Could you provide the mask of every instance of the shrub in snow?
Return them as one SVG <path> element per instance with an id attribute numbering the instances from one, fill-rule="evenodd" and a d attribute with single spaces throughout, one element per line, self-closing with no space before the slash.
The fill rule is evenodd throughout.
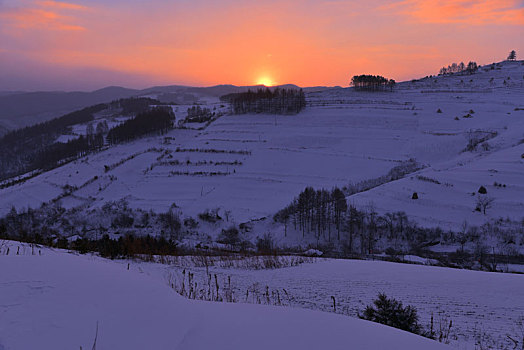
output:
<path id="1" fill-rule="evenodd" d="M 227 244 L 232 246 L 237 245 L 240 243 L 240 235 L 238 229 L 234 226 L 229 227 L 231 228 L 226 229 L 222 229 L 217 241 L 220 243 Z"/>
<path id="2" fill-rule="evenodd" d="M 124 228 L 128 228 L 132 226 L 134 222 L 134 218 L 131 213 L 124 212 L 122 213 L 118 213 L 116 217 L 112 220 L 111 226 L 114 228 L 122 227 Z"/>
<path id="3" fill-rule="evenodd" d="M 187 116 L 185 120 L 186 122 L 195 123 L 201 123 L 206 122 L 212 119 L 215 115 L 214 111 L 213 113 L 209 108 L 203 108 L 199 106 L 193 106 L 187 109 Z"/>
<path id="4" fill-rule="evenodd" d="M 480 186 L 479 190 L 478 188 L 478 193 L 483 194 L 487 194 L 487 190 L 484 186 Z"/>
<path id="5" fill-rule="evenodd" d="M 258 238 L 257 241 L 256 245 L 257 249 L 258 252 L 264 254 L 268 254 L 272 252 L 274 248 L 274 243 L 271 234 L 265 234 L 262 238 Z"/>
<path id="6" fill-rule="evenodd" d="M 383 324 L 406 331 L 417 334 L 422 334 L 422 328 L 418 323 L 418 317 L 416 308 L 409 306 L 403 307 L 402 302 L 398 301 L 392 298 L 390 300 L 385 294 L 381 293 L 373 303 L 373 305 L 368 305 L 364 311 L 359 317 L 370 321 Z"/>
<path id="7" fill-rule="evenodd" d="M 389 247 L 385 249 L 385 253 L 390 256 L 396 256 L 401 254 L 401 252 L 391 247 Z"/>
<path id="8" fill-rule="evenodd" d="M 440 185 L 441 184 L 438 180 L 424 176 L 420 175 L 418 175 L 415 177 L 419 180 L 428 182 Z"/>
<path id="9" fill-rule="evenodd" d="M 417 199 L 419 198 L 418 195 L 417 191 L 416 193 L 415 191 L 412 195 L 412 199 L 416 200 Z"/>
<path id="10" fill-rule="evenodd" d="M 161 213 L 158 217 L 163 229 L 167 231 L 171 235 L 177 235 L 180 233 L 182 225 L 181 222 L 179 213 L 170 209 L 165 213 Z"/>
<path id="11" fill-rule="evenodd" d="M 218 209 L 213 209 L 215 210 L 206 210 L 206 211 L 199 214 L 198 215 L 199 218 L 203 221 L 212 222 L 210 223 L 215 223 L 218 221 L 222 220 L 222 219 L 218 214 Z"/>
<path id="12" fill-rule="evenodd" d="M 322 256 L 323 254 L 323 252 L 315 249 L 310 249 L 306 251 L 305 250 L 304 255 L 309 256 Z"/>
<path id="13" fill-rule="evenodd" d="M 198 227 L 198 223 L 194 218 L 190 217 L 184 219 L 184 226 L 185 226 L 190 229 L 194 229 Z"/>
<path id="14" fill-rule="evenodd" d="M 499 134 L 495 131 L 470 130 L 466 134 L 466 138 L 468 142 L 464 152 L 472 152 L 477 150 L 477 146 L 482 144 L 498 135 Z M 488 143 L 486 146 L 482 146 L 485 150 L 487 147 L 488 151 L 490 147 Z"/>
<path id="15" fill-rule="evenodd" d="M 437 111 L 437 113 L 442 113 L 442 110 L 439 108 Z"/>

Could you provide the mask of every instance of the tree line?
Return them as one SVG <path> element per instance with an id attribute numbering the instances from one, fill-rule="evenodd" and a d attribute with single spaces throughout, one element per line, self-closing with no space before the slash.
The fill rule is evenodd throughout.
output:
<path id="1" fill-rule="evenodd" d="M 155 132 L 163 133 L 172 126 L 173 115 L 170 107 L 157 107 L 152 111 L 148 111 L 151 103 L 160 102 L 147 98 L 133 98 L 120 100 L 107 104 L 100 104 L 82 109 L 48 121 L 13 131 L 0 138 L 0 181 L 40 169 L 50 169 L 69 159 L 85 155 L 89 152 L 97 150 L 103 147 L 106 134 L 111 134 L 110 143 L 122 142 Z M 96 129 L 91 122 L 95 119 L 94 115 L 109 108 L 121 108 L 126 115 L 141 114 L 137 120 L 132 119 L 117 127 L 117 130 L 110 132 L 106 121 L 97 122 Z M 86 134 L 65 143 L 56 141 L 59 136 L 70 133 L 73 125 L 88 123 Z"/>
<path id="2" fill-rule="evenodd" d="M 478 66 L 476 62 L 471 61 L 466 65 L 462 62 L 458 63 L 460 64 L 454 63 L 451 64 L 446 67 L 442 67 L 439 72 L 439 75 L 448 75 L 457 73 L 461 73 L 465 72 L 469 74 L 473 74 L 474 73 L 478 70 Z"/>
<path id="3" fill-rule="evenodd" d="M 325 251 L 336 249 L 344 256 L 362 256 L 382 251 L 391 256 L 401 255 L 407 251 L 424 257 L 427 247 L 443 242 L 450 244 L 460 243 L 462 248 L 455 253 L 449 254 L 444 261 L 451 266 L 459 266 L 472 268 L 474 262 L 480 263 L 482 269 L 497 271 L 497 261 L 515 259 L 514 261 L 522 261 L 523 255 L 518 252 L 518 246 L 524 243 L 523 222 L 498 221 L 486 223 L 480 227 L 464 224 L 460 231 L 444 230 L 438 227 L 430 228 L 420 227 L 402 211 L 378 214 L 373 205 L 358 208 L 347 203 L 344 192 L 336 187 L 330 191 L 322 189 L 316 190 L 308 186 L 286 207 L 276 213 L 273 218 L 275 222 L 283 224 L 286 236 L 290 228 L 301 234 L 305 242 L 311 242 L 311 238 L 316 239 L 316 247 Z M 464 245 L 469 242 L 475 246 L 474 251 L 464 252 Z M 496 241 L 497 248 L 486 246 Z M 490 252 L 494 253 L 488 262 L 488 257 Z"/>
<path id="4" fill-rule="evenodd" d="M 352 86 L 357 90 L 368 91 L 383 91 L 389 89 L 391 92 L 396 84 L 395 80 L 386 78 L 382 76 L 378 75 L 356 75 L 352 77 L 350 84 Z"/>
<path id="5" fill-rule="evenodd" d="M 13 207 L 8 214 L 0 218 L 0 239 L 12 239 L 24 242 L 40 244 L 66 249 L 74 249 L 82 253 L 91 252 L 99 252 L 101 256 L 112 258 L 133 257 L 139 255 L 175 255 L 182 254 L 185 250 L 178 247 L 177 240 L 182 231 L 194 229 L 198 224 L 192 219 L 181 220 L 178 212 L 171 209 L 164 213 L 156 213 L 139 209 L 131 209 L 126 201 L 121 200 L 116 202 L 107 202 L 101 207 L 91 211 L 89 216 L 76 209 L 64 209 L 59 202 L 47 203 L 36 209 L 29 208 L 18 211 Z"/>
<path id="6" fill-rule="evenodd" d="M 306 106 L 305 94 L 302 89 L 287 89 L 277 88 L 273 90 L 267 89 L 259 89 L 255 91 L 248 90 L 247 92 L 227 94 L 221 97 L 222 101 L 230 103 L 232 113 L 236 114 L 259 113 L 284 114 L 296 114 L 303 110 Z"/>
<path id="7" fill-rule="evenodd" d="M 175 256 L 183 253 L 183 250 L 178 248 L 176 243 L 163 237 L 153 237 L 149 235 L 143 236 L 136 236 L 127 234 L 116 239 L 111 239 L 108 234 L 99 239 L 94 239 L 82 238 L 75 240 L 68 244 L 61 242 L 67 248 L 76 250 L 82 253 L 93 252 L 97 252 L 103 257 L 112 259 L 119 258 L 132 258 L 141 255 L 151 256 L 156 255 L 170 255 Z"/>
<path id="8" fill-rule="evenodd" d="M 201 213 L 196 218 L 184 217 L 175 205 L 162 214 L 129 207 L 125 201 L 107 202 L 102 207 L 89 209 L 89 214 L 78 208 L 64 209 L 57 200 L 44 204 L 38 208 L 12 209 L 8 214 L 0 219 L 0 238 L 10 239 L 84 251 L 97 251 L 107 257 L 121 257 L 136 254 L 166 254 L 173 255 L 191 253 L 179 245 L 186 237 L 201 238 L 199 227 L 202 222 L 212 222 L 224 228 L 215 240 L 222 243 L 228 247 L 209 248 L 210 241 L 204 240 L 197 245 L 193 253 L 206 249 L 210 252 L 221 253 L 220 249 L 250 253 L 257 251 L 262 254 L 295 251 L 305 246 L 321 250 L 329 256 L 358 257 L 384 252 L 393 260 L 407 253 L 438 258 L 446 266 L 472 268 L 480 263 L 480 268 L 492 271 L 500 270 L 497 264 L 522 263 L 524 257 L 517 248 L 524 243 L 523 223 L 500 219 L 495 222 L 488 222 L 481 226 L 470 226 L 466 223 L 457 231 L 420 227 L 402 211 L 379 215 L 372 205 L 359 208 L 348 204 L 342 190 L 335 188 L 331 190 L 315 190 L 308 186 L 290 205 L 274 215 L 275 222 L 285 225 L 285 235 L 302 233 L 303 238 L 294 249 L 275 246 L 274 236 L 269 232 L 255 238 L 256 246 L 247 234 L 256 228 L 251 222 L 236 226 L 228 223 L 228 210 L 219 216 L 218 209 Z M 426 248 L 439 243 L 460 245 L 456 252 L 444 254 L 431 253 Z M 70 191 L 72 186 L 64 186 L 64 191 Z M 464 250 L 466 243 L 470 248 L 469 252 Z"/>
<path id="9" fill-rule="evenodd" d="M 107 141 L 111 144 L 113 144 L 130 141 L 146 135 L 155 134 L 163 135 L 173 127 L 173 123 L 175 116 L 170 107 L 166 108 L 156 107 L 148 111 L 140 113 L 134 117 L 115 127 L 109 130 L 107 137 Z"/>
<path id="10" fill-rule="evenodd" d="M 150 106 L 156 106 L 163 105 L 163 103 L 155 99 L 144 97 L 134 97 L 130 98 L 121 99 L 111 102 L 110 106 L 113 108 L 121 108 L 122 110 L 121 114 L 126 115 L 134 115 L 148 111 L 150 108 Z"/>
<path id="11" fill-rule="evenodd" d="M 187 116 L 185 119 L 186 122 L 191 123 L 202 123 L 210 121 L 215 115 L 215 112 L 213 112 L 208 108 L 202 108 L 201 106 L 197 105 L 195 106 L 189 107 L 187 110 Z"/>
<path id="12" fill-rule="evenodd" d="M 49 121 L 20 129 L 12 131 L 0 138 L 0 180 L 2 180 L 38 169 L 41 163 L 38 157 L 42 154 L 42 150 L 54 143 L 57 137 L 67 132 L 72 125 L 91 122 L 94 119 L 93 114 L 102 111 L 108 107 L 104 103 L 79 110 Z"/>
<path id="13" fill-rule="evenodd" d="M 301 231 L 304 238 L 306 232 L 314 232 L 318 239 L 327 232 L 329 242 L 331 239 L 332 228 L 336 229 L 339 240 L 342 220 L 342 215 L 347 209 L 347 204 L 344 193 L 340 189 L 336 188 L 330 191 L 323 189 L 315 191 L 312 187 L 308 187 L 297 196 L 291 204 L 277 213 L 274 218 L 276 221 L 287 224 L 290 219 L 293 224 L 295 229 Z"/>
<path id="14" fill-rule="evenodd" d="M 46 170 L 51 169 L 63 162 L 71 159 L 75 159 L 86 155 L 90 152 L 100 150 L 103 148 L 105 140 L 105 135 L 109 131 L 108 122 L 104 120 L 99 122 L 95 128 L 92 123 L 88 124 L 86 128 L 86 134 L 80 136 L 65 143 L 61 142 L 56 142 L 42 149 L 36 158 L 34 164 L 39 169 Z"/>
<path id="15" fill-rule="evenodd" d="M 313 234 L 318 242 L 332 242 L 335 237 L 332 233 L 337 232 L 336 238 L 339 243 L 343 244 L 346 254 L 373 254 L 378 240 L 384 237 L 388 239 L 399 239 L 416 244 L 440 236 L 433 230 L 420 228 L 408 220 L 407 215 L 402 212 L 390 213 L 380 216 L 372 206 L 359 210 L 353 205 L 348 206 L 344 192 L 336 187 L 330 191 L 322 189 L 318 190 L 308 187 L 286 207 L 274 215 L 274 221 L 284 224 L 286 233 L 290 224 L 296 231 L 301 231 L 303 237 Z M 357 240 L 359 244 L 359 251 L 357 251 Z"/>
<path id="16" fill-rule="evenodd" d="M 59 165 L 63 162 L 68 160 L 87 155 L 89 152 L 102 147 L 104 143 L 103 135 L 97 134 L 98 135 L 86 136 L 82 135 L 75 139 L 70 140 L 66 143 L 59 143 L 61 142 L 54 143 L 46 147 L 38 153 L 33 165 L 38 169 L 46 170 L 51 169 Z"/>

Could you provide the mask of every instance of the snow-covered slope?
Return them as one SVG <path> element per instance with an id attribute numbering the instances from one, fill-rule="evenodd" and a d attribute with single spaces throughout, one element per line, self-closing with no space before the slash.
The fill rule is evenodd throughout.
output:
<path id="1" fill-rule="evenodd" d="M 392 328 L 345 316 L 297 309 L 237 304 L 221 304 L 186 300 L 177 294 L 163 282 L 135 269 L 126 270 L 126 265 L 88 256 L 78 256 L 61 251 L 41 250 L 41 254 L 32 255 L 28 246 L 16 256 L 14 243 L 10 255 L 5 256 L 5 246 L 0 257 L 1 272 L 0 291 L 0 350 L 35 349 L 89 349 L 93 346 L 97 324 L 98 330 L 95 349 L 262 349 L 400 349 L 447 349 L 437 342 Z"/>
<path id="2" fill-rule="evenodd" d="M 207 284 L 207 273 L 217 274 L 220 283 L 226 286 L 230 277 L 235 297 L 242 301 L 246 300 L 246 291 L 250 290 L 248 302 L 256 302 L 253 296 L 257 294 L 263 295 L 269 287 L 269 295 L 279 290 L 285 303 L 295 307 L 333 312 L 332 296 L 336 297 L 337 312 L 355 317 L 381 293 L 417 308 L 420 324 L 429 329 L 432 316 L 435 330 L 446 329 L 452 320 L 452 326 L 447 341 L 463 350 L 492 349 L 511 349 L 514 345 L 508 337 L 515 338 L 521 337 L 524 312 L 524 275 L 495 273 L 379 261 L 319 259 L 313 263 L 306 263 L 290 268 L 252 270 L 239 268 L 201 267 L 190 267 L 186 264 L 165 265 L 157 264 L 139 264 L 140 268 L 158 276 L 172 276 L 171 280 L 180 282 L 183 268 L 194 273 L 194 280 L 200 286 Z M 421 261 L 420 257 L 406 256 L 406 260 Z"/>
<path id="3" fill-rule="evenodd" d="M 43 174 L 19 185 L 0 190 L 0 216 L 12 208 L 35 207 L 60 196 L 63 206 L 98 207 L 111 200 L 126 199 L 131 206 L 165 212 L 174 202 L 185 215 L 195 216 L 207 209 L 220 207 L 223 212 L 230 210 L 236 223 L 271 215 L 286 205 L 307 186 L 331 188 L 385 175 L 390 169 L 413 157 L 426 168 L 406 178 L 349 197 L 348 201 L 361 207 L 371 204 L 380 212 L 403 210 L 423 225 L 457 229 L 465 219 L 471 224 L 480 225 L 493 218 L 504 217 L 520 220 L 524 209 L 524 99 L 524 65 L 519 61 L 482 67 L 477 74 L 433 77 L 399 84 L 395 92 L 369 93 L 337 88 L 308 93 L 309 108 L 296 116 L 250 115 L 223 116 L 203 130 L 172 130 L 166 138 L 152 137 L 115 147 Z M 486 215 L 475 211 L 475 193 L 482 185 L 495 200 Z M 472 151 L 465 151 L 470 138 L 490 136 Z M 70 195 L 62 196 L 65 184 L 79 187 Z M 414 191 L 419 194 L 419 200 L 410 200 Z M 494 186 L 495 182 L 506 186 Z"/>

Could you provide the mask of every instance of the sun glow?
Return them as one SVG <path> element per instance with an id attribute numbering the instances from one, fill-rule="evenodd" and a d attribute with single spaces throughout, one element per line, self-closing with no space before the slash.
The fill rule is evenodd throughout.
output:
<path id="1" fill-rule="evenodd" d="M 262 77 L 261 77 L 256 81 L 257 85 L 272 86 L 276 84 L 272 81 L 272 79 L 266 76 Z"/>

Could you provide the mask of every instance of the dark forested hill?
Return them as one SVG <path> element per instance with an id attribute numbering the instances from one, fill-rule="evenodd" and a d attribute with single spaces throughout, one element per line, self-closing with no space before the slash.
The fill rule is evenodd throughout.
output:
<path id="1" fill-rule="evenodd" d="M 0 95 L 0 136 L 2 133 L 2 126 L 11 130 L 44 122 L 76 110 L 97 104 L 104 103 L 123 98 L 131 97 L 139 94 L 139 91 L 120 87 L 109 87 L 91 92 L 29 92 L 8 94 Z"/>
<path id="2" fill-rule="evenodd" d="M 155 108 L 151 110 L 151 106 L 158 106 L 161 102 L 148 98 L 131 98 L 117 100 L 107 104 L 98 104 L 78 110 L 42 123 L 11 131 L 0 137 L 0 181 L 32 171 L 53 168 L 65 160 L 74 158 L 102 148 L 105 136 L 109 134 L 110 144 L 125 142 L 155 132 L 162 133 L 172 127 L 174 116 L 171 109 Z M 136 116 L 108 131 L 104 120 L 95 121 L 95 114 L 107 109 L 118 110 L 127 117 Z M 70 140 L 66 143 L 56 141 L 57 137 L 64 133 L 68 133 L 73 125 L 90 123 L 92 129 L 75 139 Z"/>

